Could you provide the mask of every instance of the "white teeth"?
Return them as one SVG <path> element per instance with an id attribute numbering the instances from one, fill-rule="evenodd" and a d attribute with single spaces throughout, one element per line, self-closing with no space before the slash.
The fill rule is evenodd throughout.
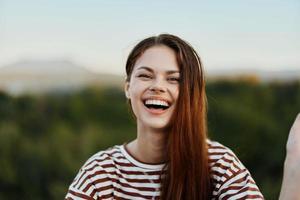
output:
<path id="1" fill-rule="evenodd" d="M 169 106 L 168 102 L 161 100 L 154 100 L 148 99 L 150 100 L 146 100 L 145 103 L 147 105 L 151 104 L 152 105 L 156 105 Z"/>

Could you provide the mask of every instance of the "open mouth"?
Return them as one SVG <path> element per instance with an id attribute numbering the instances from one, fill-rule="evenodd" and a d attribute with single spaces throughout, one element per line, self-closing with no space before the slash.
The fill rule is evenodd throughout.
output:
<path id="1" fill-rule="evenodd" d="M 167 102 L 162 100 L 154 100 L 148 99 L 150 100 L 146 100 L 145 99 L 144 104 L 148 109 L 153 110 L 165 110 L 169 108 L 170 106 L 171 105 Z"/>

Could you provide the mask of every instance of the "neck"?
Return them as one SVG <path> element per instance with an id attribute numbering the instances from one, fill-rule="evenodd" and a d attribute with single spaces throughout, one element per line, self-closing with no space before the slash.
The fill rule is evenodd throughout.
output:
<path id="1" fill-rule="evenodd" d="M 137 138 L 133 141 L 128 144 L 127 147 L 130 152 L 136 159 L 146 163 L 154 164 L 161 163 L 165 162 L 166 142 L 167 131 L 155 130 L 138 126 L 137 134 Z"/>

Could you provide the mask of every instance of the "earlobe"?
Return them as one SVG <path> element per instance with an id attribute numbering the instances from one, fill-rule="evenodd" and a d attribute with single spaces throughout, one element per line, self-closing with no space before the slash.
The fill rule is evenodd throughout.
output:
<path id="1" fill-rule="evenodd" d="M 129 83 L 127 81 L 125 84 L 125 89 L 124 87 L 126 97 L 128 98 L 126 99 L 130 99 L 129 87 Z"/>
<path id="2" fill-rule="evenodd" d="M 128 91 L 125 91 L 125 96 L 126 94 L 127 99 L 130 99 L 130 96 Z"/>

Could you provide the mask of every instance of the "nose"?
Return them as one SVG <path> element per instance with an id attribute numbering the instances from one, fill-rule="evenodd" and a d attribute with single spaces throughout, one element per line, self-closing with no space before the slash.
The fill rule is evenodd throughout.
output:
<path id="1" fill-rule="evenodd" d="M 150 91 L 155 92 L 165 92 L 165 90 L 161 88 L 155 86 L 151 86 L 149 89 Z"/>
<path id="2" fill-rule="evenodd" d="M 149 88 L 150 91 L 155 92 L 164 92 L 166 91 L 166 87 L 165 86 L 162 78 L 158 78 L 154 80 Z"/>

